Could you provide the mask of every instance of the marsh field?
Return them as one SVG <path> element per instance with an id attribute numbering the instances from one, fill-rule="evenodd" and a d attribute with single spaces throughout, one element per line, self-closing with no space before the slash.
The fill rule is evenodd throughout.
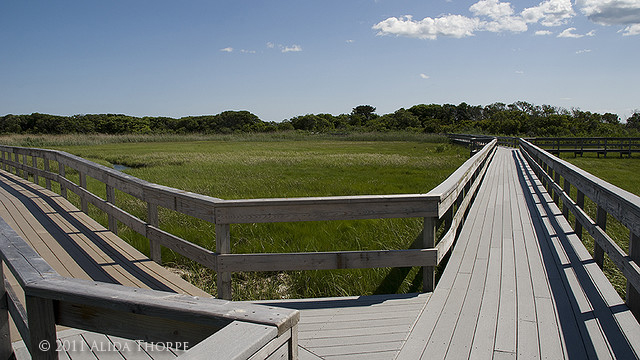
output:
<path id="1" fill-rule="evenodd" d="M 26 137 L 3 140 L 17 145 L 59 149 L 107 166 L 124 165 L 126 173 L 151 182 L 224 199 L 418 193 L 426 193 L 445 179 L 470 156 L 467 148 L 449 144 L 446 137 L 418 134 L 356 134 L 331 136 L 293 133 L 268 135 L 190 136 L 122 137 L 96 136 Z M 412 244 L 422 230 L 422 219 L 386 219 L 380 220 L 338 221 L 231 225 L 231 247 L 233 253 L 406 249 Z M 233 300 L 357 295 L 419 291 L 421 284 L 417 269 L 384 269 L 242 273 L 233 273 Z M 162 229 L 209 249 L 215 250 L 215 233 L 213 224 L 160 208 L 160 225 Z M 208 292 L 215 294 L 215 273 L 169 250 L 163 248 L 163 263 Z M 124 193 L 116 191 L 117 205 L 141 219 L 146 219 L 146 204 Z M 120 224 L 119 235 L 148 255 L 148 240 Z M 92 192 L 104 197 L 104 185 L 89 178 L 87 185 Z M 90 215 L 106 225 L 106 215 L 89 205 Z M 78 204 L 78 197 L 70 192 L 69 199 Z"/>

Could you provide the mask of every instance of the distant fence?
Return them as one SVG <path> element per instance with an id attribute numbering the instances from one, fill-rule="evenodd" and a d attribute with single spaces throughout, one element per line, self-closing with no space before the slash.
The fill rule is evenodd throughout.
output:
<path id="1" fill-rule="evenodd" d="M 117 234 L 119 221 L 148 239 L 150 246 L 150 258 L 161 263 L 161 246 L 169 248 L 217 272 L 217 291 L 220 298 L 231 299 L 231 272 L 337 269 L 419 266 L 423 268 L 423 291 L 432 291 L 435 285 L 435 268 L 450 250 L 470 204 L 493 155 L 497 142 L 492 140 L 454 172 L 448 179 L 426 194 L 351 196 L 269 199 L 225 200 L 154 184 L 61 151 L 20 147 L 0 146 L 0 159 L 5 169 L 38 183 L 43 179 L 46 187 L 51 190 L 51 182 L 59 182 L 62 197 L 66 197 L 69 190 L 80 196 L 81 210 L 86 213 L 89 202 L 107 214 L 109 230 Z M 423 218 L 423 231 L 417 249 L 284 253 L 233 254 L 231 246 L 230 224 L 375 219 L 384 218 Z M 216 252 L 192 243 L 159 228 L 158 207 L 162 207 L 215 224 Z M 115 193 L 117 189 L 147 203 L 147 219 L 142 220 L 117 207 Z M 106 199 L 87 191 L 87 176 L 106 184 Z M 68 167 L 79 172 L 78 184 L 72 181 L 66 176 Z M 436 231 L 443 223 L 445 228 L 443 237 L 437 242 Z"/>
<path id="2" fill-rule="evenodd" d="M 559 158 L 521 138 L 520 145 L 523 153 L 531 166 L 550 193 L 557 204 L 562 199 L 562 211 L 566 218 L 570 211 L 575 217 L 575 232 L 582 239 L 583 228 L 595 239 L 593 259 L 602 269 L 605 252 L 627 280 L 627 292 L 626 303 L 636 317 L 640 320 L 640 269 L 639 265 L 640 261 L 640 197 L 616 187 L 593 175 Z M 629 253 L 625 253 L 606 232 L 607 214 L 612 216 L 628 229 L 630 233 L 629 246 Z M 595 221 L 588 216 L 584 210 L 585 196 L 593 201 L 597 206 L 597 213 Z M 571 198 L 571 188 L 576 188 L 576 198 Z"/>
<path id="3" fill-rule="evenodd" d="M 633 153 L 640 153 L 640 138 L 624 138 L 590 137 L 560 138 L 556 137 L 548 138 L 527 138 L 526 140 L 550 153 L 557 155 L 561 153 L 573 153 L 575 157 L 578 155 L 582 156 L 586 153 L 596 153 L 598 157 L 603 154 L 606 157 L 608 153 L 617 153 L 622 157 L 623 155 L 632 156 Z"/>

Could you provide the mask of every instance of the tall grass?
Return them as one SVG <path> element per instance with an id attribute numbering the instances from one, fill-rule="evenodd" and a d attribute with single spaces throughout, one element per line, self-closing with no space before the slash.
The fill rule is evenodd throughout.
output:
<path id="1" fill-rule="evenodd" d="M 420 135 L 408 140 L 413 134 L 308 135 L 291 133 L 288 138 L 273 135 L 203 137 L 196 141 L 189 137 L 174 137 L 170 141 L 118 142 L 109 136 L 108 141 L 86 144 L 87 139 L 42 139 L 43 143 L 67 144 L 51 146 L 105 165 L 118 164 L 129 166 L 126 173 L 152 182 L 224 199 L 410 193 L 425 193 L 441 182 L 468 158 L 468 149 L 447 144 L 446 138 Z M 421 219 L 384 219 L 370 220 L 231 225 L 232 253 L 268 253 L 357 250 L 407 249 L 419 235 L 422 227 Z M 233 274 L 234 300 L 356 295 L 418 291 L 421 281 L 418 269 L 384 269 L 242 273 Z M 207 248 L 215 250 L 215 229 L 213 224 L 165 209 L 160 209 L 160 228 Z M 163 261 L 180 270 L 185 278 L 215 295 L 215 273 L 167 249 L 163 249 Z M 142 219 L 146 219 L 146 204 L 117 190 L 117 205 Z M 119 235 L 147 254 L 149 241 L 123 226 Z M 91 191 L 104 197 L 104 185 L 89 177 L 88 186 Z M 91 206 L 90 215 L 106 225 L 106 216 Z M 77 182 L 77 174 L 69 172 L 71 178 Z M 77 196 L 70 195 L 71 201 L 78 203 Z"/>
<path id="2" fill-rule="evenodd" d="M 201 141 L 256 141 L 260 142 L 281 141 L 335 140 L 352 141 L 406 141 L 442 143 L 447 141 L 447 136 L 406 131 L 374 132 L 340 132 L 312 133 L 305 131 L 286 131 L 267 133 L 210 134 L 124 134 L 120 135 L 98 134 L 76 134 L 54 135 L 28 134 L 12 134 L 0 135 L 0 144 L 29 147 L 56 147 L 111 144 L 118 143 L 180 142 Z"/>

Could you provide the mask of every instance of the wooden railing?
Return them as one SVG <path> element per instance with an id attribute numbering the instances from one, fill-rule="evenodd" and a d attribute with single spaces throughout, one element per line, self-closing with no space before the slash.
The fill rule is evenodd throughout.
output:
<path id="1" fill-rule="evenodd" d="M 480 149 L 485 145 L 495 139 L 497 140 L 497 145 L 516 148 L 518 145 L 519 138 L 515 137 L 497 136 L 482 135 L 464 134 L 447 134 L 447 135 L 451 142 L 457 144 L 469 147 L 472 156 Z"/>
<path id="2" fill-rule="evenodd" d="M 0 155 L 4 169 L 38 182 L 44 177 L 46 187 L 51 189 L 51 182 L 59 182 L 61 195 L 66 197 L 68 190 L 80 196 L 81 210 L 87 213 L 87 204 L 91 203 L 108 215 L 109 230 L 117 234 L 118 221 L 147 238 L 150 244 L 150 258 L 161 263 L 160 246 L 167 247 L 217 272 L 217 291 L 220 298 L 231 299 L 231 273 L 243 271 L 274 271 L 419 266 L 423 268 L 423 291 L 432 291 L 435 285 L 435 268 L 450 250 L 467 208 L 471 202 L 495 149 L 496 141 L 491 140 L 441 184 L 427 194 L 385 195 L 273 199 L 225 200 L 197 194 L 151 183 L 61 151 L 18 147 L 0 146 Z M 265 254 L 232 254 L 230 224 L 305 221 L 318 221 L 417 217 L 425 219 L 418 249 Z M 216 252 L 192 243 L 159 228 L 158 207 L 163 207 L 215 224 Z M 140 199 L 147 204 L 147 220 L 142 220 L 117 207 L 115 193 L 116 189 Z M 87 176 L 106 184 L 106 200 L 86 190 Z M 77 185 L 66 177 L 66 167 L 74 169 L 80 174 Z M 436 231 L 443 222 L 445 227 L 444 235 L 436 246 Z"/>
<path id="3" fill-rule="evenodd" d="M 289 359 L 297 359 L 297 324 L 300 313 L 296 310 L 270 307 L 248 303 L 237 303 L 210 298 L 204 298 L 63 277 L 54 271 L 4 220 L 0 219 L 0 359 L 10 359 L 13 353 L 11 339 L 8 332 L 10 314 L 33 359 L 57 359 L 56 324 L 111 335 L 120 336 L 139 341 L 161 343 L 163 347 L 179 343 L 186 352 L 179 358 L 190 359 L 211 358 L 213 348 L 217 359 L 271 359 L 272 354 L 280 359 L 284 354 Z M 24 293 L 24 304 L 3 273 L 3 263 L 8 268 Z"/>
<path id="4" fill-rule="evenodd" d="M 624 138 L 602 137 L 572 137 L 556 138 L 532 138 L 526 139 L 531 143 L 545 150 L 550 153 L 558 155 L 561 153 L 572 153 L 576 156 L 586 153 L 595 153 L 599 156 L 601 153 L 606 157 L 608 153 L 618 153 L 622 157 L 623 155 L 632 156 L 632 153 L 640 153 L 640 138 Z"/>
<path id="5" fill-rule="evenodd" d="M 520 145 L 526 159 L 546 187 L 556 203 L 562 200 L 562 211 L 566 218 L 570 211 L 575 217 L 575 232 L 581 239 L 584 228 L 595 240 L 593 258 L 602 269 L 605 253 L 627 279 L 627 290 L 626 303 L 637 318 L 640 319 L 640 297 L 637 293 L 640 289 L 640 230 L 640 197 L 618 188 L 591 174 L 559 158 L 521 138 Z M 629 254 L 625 253 L 606 232 L 607 218 L 608 213 L 629 229 L 630 234 L 629 245 Z M 591 199 L 597 206 L 596 217 L 595 221 L 587 215 L 584 209 L 585 197 Z M 575 199 L 570 196 L 572 187 L 577 190 Z"/>

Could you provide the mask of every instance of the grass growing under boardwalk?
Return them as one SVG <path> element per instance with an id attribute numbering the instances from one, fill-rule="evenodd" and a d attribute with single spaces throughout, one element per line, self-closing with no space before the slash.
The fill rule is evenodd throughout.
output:
<path id="1" fill-rule="evenodd" d="M 638 181 L 638 175 L 640 172 L 640 157 L 636 155 L 630 158 L 626 157 L 622 158 L 616 157 L 597 157 L 596 154 L 586 154 L 582 157 L 574 157 L 573 155 L 563 154 L 563 159 L 600 178 L 618 187 L 636 195 L 640 195 L 640 181 Z M 611 215 L 608 214 L 606 232 L 627 254 L 629 250 L 629 230 Z M 604 271 L 611 283 L 624 300 L 626 292 L 626 279 L 609 258 L 605 255 Z M 596 220 L 596 204 L 585 196 L 585 210 L 592 219 Z M 584 244 L 593 256 L 594 239 L 584 230 L 583 239 Z M 575 188 L 572 194 L 572 199 L 576 198 Z M 572 215 L 571 220 L 573 225 L 575 219 Z"/>
<path id="2" fill-rule="evenodd" d="M 444 138 L 414 135 L 407 139 L 397 134 L 353 137 L 317 136 L 295 134 L 290 137 L 244 136 L 230 136 L 182 141 L 176 136 L 165 142 L 100 142 L 94 145 L 74 140 L 54 147 L 102 164 L 119 164 L 131 167 L 126 173 L 156 183 L 224 199 L 416 193 L 426 193 L 445 179 L 468 158 L 468 149 L 449 145 Z M 356 250 L 407 249 L 421 233 L 422 219 L 384 219 L 372 220 L 231 225 L 231 245 L 233 253 L 262 253 Z M 357 295 L 418 291 L 422 281 L 415 269 L 376 269 L 354 270 L 239 273 L 233 274 L 234 300 Z M 215 225 L 164 209 L 160 209 L 160 228 L 210 249 L 215 249 Z M 215 295 L 215 273 L 163 248 L 163 261 L 183 270 L 184 277 Z M 140 218 L 146 219 L 146 204 L 117 190 L 117 205 Z M 121 225 L 120 236 L 148 254 L 148 243 L 146 239 Z M 92 179 L 87 179 L 90 190 L 104 197 L 104 185 Z M 90 215 L 106 225 L 106 216 L 90 205 Z M 70 195 L 72 201 L 79 202 L 76 196 Z M 47 139 L 39 140 L 46 145 Z"/>

